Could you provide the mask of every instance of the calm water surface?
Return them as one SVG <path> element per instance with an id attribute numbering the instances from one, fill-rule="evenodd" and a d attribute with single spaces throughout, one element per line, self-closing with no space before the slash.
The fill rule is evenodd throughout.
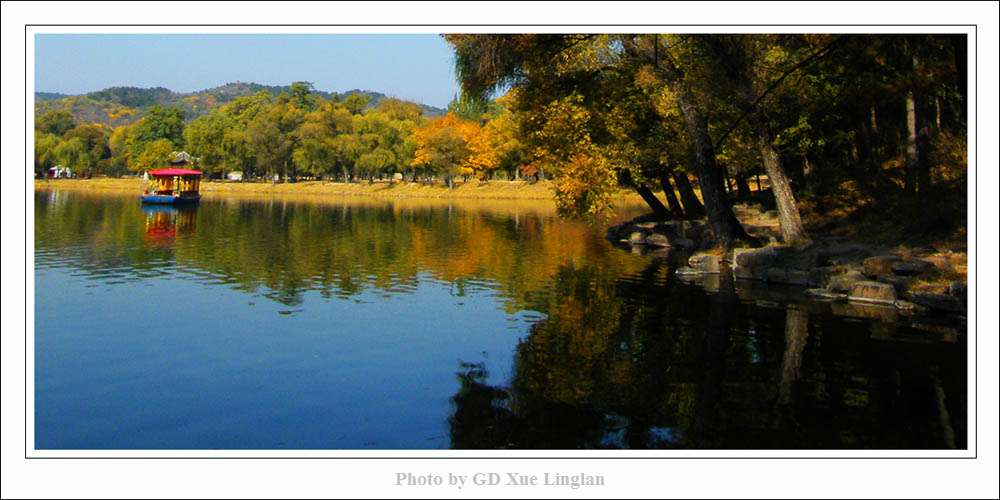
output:
<path id="1" fill-rule="evenodd" d="M 35 444 L 38 449 L 183 449 L 620 448 L 966 448 L 966 343 L 961 324 L 917 324 L 890 311 L 796 303 L 787 292 L 725 281 L 686 284 L 672 274 L 684 255 L 632 255 L 605 242 L 602 227 L 558 219 L 548 204 L 349 200 L 331 203 L 206 199 L 196 210 L 142 209 L 134 197 L 39 190 L 35 195 Z"/>

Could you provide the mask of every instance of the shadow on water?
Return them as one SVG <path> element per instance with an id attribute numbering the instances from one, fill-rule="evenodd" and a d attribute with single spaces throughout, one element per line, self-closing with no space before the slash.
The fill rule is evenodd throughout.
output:
<path id="1" fill-rule="evenodd" d="M 796 304 L 761 306 L 752 297 L 741 296 L 731 278 L 721 277 L 707 289 L 675 280 L 666 259 L 656 259 L 634 279 L 613 278 L 592 267 L 565 267 L 558 273 L 548 317 L 535 324 L 516 349 L 514 376 L 507 386 L 487 386 L 483 366 L 463 365 L 457 375 L 461 388 L 453 398 L 454 413 L 449 421 L 453 448 L 697 448 L 714 449 L 965 448 L 964 342 L 908 342 L 905 334 L 879 339 L 870 324 Z"/>

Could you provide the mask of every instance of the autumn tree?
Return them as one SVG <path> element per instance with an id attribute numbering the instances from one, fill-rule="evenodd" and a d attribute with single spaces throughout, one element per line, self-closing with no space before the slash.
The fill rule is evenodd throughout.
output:
<path id="1" fill-rule="evenodd" d="M 473 174 L 473 170 L 470 162 L 473 152 L 469 143 L 479 131 L 478 125 L 460 118 L 452 112 L 446 115 L 429 120 L 424 126 L 418 128 L 414 131 L 415 153 L 412 165 L 419 168 L 426 168 L 442 174 L 448 187 L 452 188 L 456 176 Z"/>

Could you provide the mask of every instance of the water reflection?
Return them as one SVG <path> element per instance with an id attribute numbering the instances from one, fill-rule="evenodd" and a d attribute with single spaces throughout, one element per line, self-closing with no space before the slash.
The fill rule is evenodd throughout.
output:
<path id="1" fill-rule="evenodd" d="M 693 285 L 676 283 L 671 274 L 662 272 L 665 260 L 655 261 L 634 278 L 621 279 L 593 267 L 565 267 L 557 274 L 547 318 L 531 326 L 530 335 L 518 345 L 513 380 L 497 387 L 483 383 L 483 367 L 466 366 L 457 374 L 461 387 L 453 399 L 452 446 L 459 448 L 695 448 L 722 449 L 771 448 L 964 448 L 964 346 L 954 343 L 912 344 L 897 340 L 886 343 L 870 338 L 868 325 L 795 304 L 764 307 L 739 295 L 731 279 L 714 277 L 715 293 L 704 294 Z M 645 300 L 619 300 L 642 296 Z"/>
<path id="2" fill-rule="evenodd" d="M 187 206 L 180 207 L 164 206 L 153 206 L 147 205 L 142 207 L 145 217 L 145 242 L 151 246 L 158 247 L 169 247 L 174 245 L 178 236 L 190 236 L 195 232 L 196 224 L 197 207 Z"/>
<path id="3" fill-rule="evenodd" d="M 638 256 L 611 247 L 600 228 L 557 218 L 550 204 L 436 201 L 342 200 L 332 203 L 247 199 L 206 199 L 195 210 L 142 209 L 133 197 L 37 191 L 35 198 L 36 329 L 36 439 L 42 448 L 363 448 L 965 448 L 965 339 L 945 318 L 899 318 L 895 310 L 803 302 L 800 294 L 715 276 L 686 283 L 672 273 L 686 256 L 667 253 Z M 162 307 L 167 321 L 149 322 Z"/>

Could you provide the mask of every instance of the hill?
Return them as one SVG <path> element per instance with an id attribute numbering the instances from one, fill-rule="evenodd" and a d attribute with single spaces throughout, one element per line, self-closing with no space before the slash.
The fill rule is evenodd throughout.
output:
<path id="1" fill-rule="evenodd" d="M 262 91 L 277 95 L 291 87 L 287 86 L 273 86 L 237 81 L 212 88 L 188 93 L 176 92 L 163 87 L 146 88 L 132 87 L 114 87 L 79 95 L 70 95 L 48 92 L 35 92 L 35 110 L 36 116 L 53 109 L 64 109 L 70 111 L 78 122 L 94 122 L 114 126 L 128 124 L 140 118 L 148 108 L 154 105 L 177 107 L 182 109 L 187 120 L 193 119 L 229 102 L 238 97 L 252 95 Z M 388 96 L 379 92 L 357 89 L 341 93 L 315 90 L 315 94 L 325 99 L 340 98 L 357 93 L 369 96 L 369 106 L 375 106 Z M 446 110 L 419 103 L 426 116 L 438 116 L 444 114 Z"/>

